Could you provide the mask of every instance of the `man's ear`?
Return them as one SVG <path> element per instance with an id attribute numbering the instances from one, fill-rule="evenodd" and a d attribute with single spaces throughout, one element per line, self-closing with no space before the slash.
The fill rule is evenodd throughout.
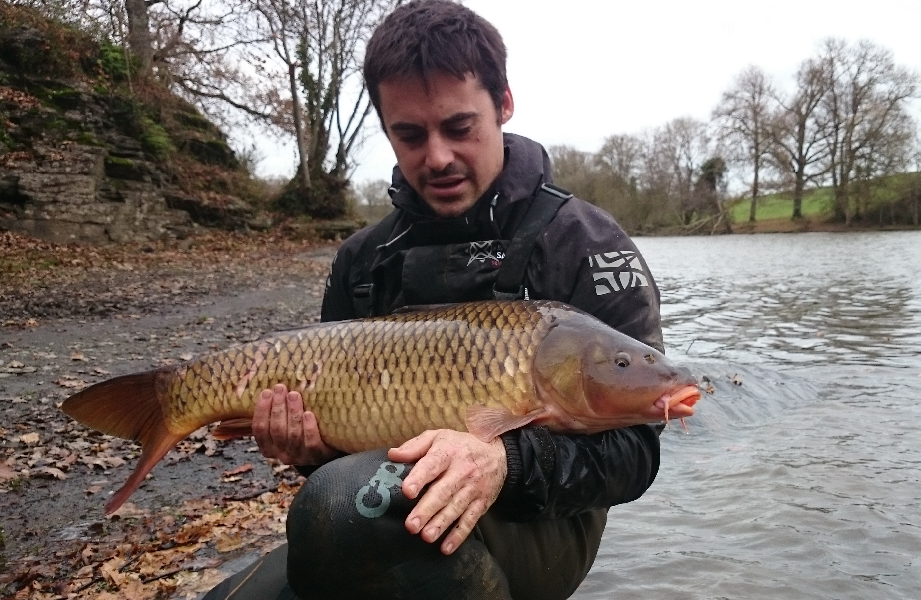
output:
<path id="1" fill-rule="evenodd" d="M 507 123 L 511 118 L 514 112 L 514 101 L 510 87 L 507 87 L 503 95 L 500 119 L 501 124 Z"/>

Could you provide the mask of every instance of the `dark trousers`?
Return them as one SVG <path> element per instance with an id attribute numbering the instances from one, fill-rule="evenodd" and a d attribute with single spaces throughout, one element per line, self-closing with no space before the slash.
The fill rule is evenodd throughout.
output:
<path id="1" fill-rule="evenodd" d="M 595 557 L 606 518 L 606 511 L 591 511 L 571 518 L 518 523 L 502 520 L 489 512 L 481 518 L 471 537 L 450 556 L 441 555 L 438 543 L 430 544 L 408 533 L 402 524 L 414 503 L 403 496 L 399 486 L 411 466 L 388 461 L 384 449 L 343 457 L 314 472 L 292 502 L 287 525 L 288 544 L 273 551 L 214 588 L 203 600 L 299 600 L 326 600 L 372 597 L 383 599 L 491 600 L 561 600 L 569 597 L 585 577 Z"/>

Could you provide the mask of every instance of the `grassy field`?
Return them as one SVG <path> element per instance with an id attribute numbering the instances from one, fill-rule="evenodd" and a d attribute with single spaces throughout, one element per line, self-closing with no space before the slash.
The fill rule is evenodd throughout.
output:
<path id="1" fill-rule="evenodd" d="M 759 197 L 756 209 L 756 220 L 791 219 L 793 210 L 793 199 L 791 193 L 778 193 Z M 830 188 L 820 188 L 806 191 L 803 198 L 802 211 L 804 217 L 821 218 L 832 215 L 832 196 Z M 732 207 L 732 218 L 734 223 L 744 223 L 749 220 L 751 199 L 743 199 Z"/>
<path id="2" fill-rule="evenodd" d="M 767 195 L 758 199 L 755 224 L 748 220 L 751 203 L 749 199 L 740 200 L 731 207 L 733 231 L 740 233 L 755 232 L 834 231 L 862 228 L 877 229 L 898 229 L 910 227 L 910 214 L 906 216 L 906 199 L 921 183 L 921 173 L 900 173 L 865 183 L 855 183 L 851 189 L 852 201 L 859 199 L 859 216 L 847 227 L 833 218 L 833 195 L 830 187 L 807 190 L 804 194 L 801 219 L 792 221 L 792 193 L 788 192 Z"/>

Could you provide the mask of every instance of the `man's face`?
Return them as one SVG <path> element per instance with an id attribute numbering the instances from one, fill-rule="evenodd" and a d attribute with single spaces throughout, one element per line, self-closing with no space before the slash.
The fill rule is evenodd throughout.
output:
<path id="1" fill-rule="evenodd" d="M 385 80 L 379 86 L 381 112 L 386 133 L 394 150 L 400 169 L 411 185 L 439 217 L 447 218 L 458 216 L 472 207 L 503 171 L 504 151 L 501 126 L 511 118 L 514 106 L 510 90 L 506 90 L 500 115 L 477 77 L 470 74 L 462 81 L 449 74 L 438 73 L 429 79 L 427 87 L 421 78 L 416 77 Z"/>

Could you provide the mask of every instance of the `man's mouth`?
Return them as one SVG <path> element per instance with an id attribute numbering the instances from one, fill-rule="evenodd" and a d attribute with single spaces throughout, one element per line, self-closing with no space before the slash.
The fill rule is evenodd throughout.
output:
<path id="1" fill-rule="evenodd" d="M 438 197 L 445 197 L 457 195 L 462 191 L 463 186 L 467 179 L 462 176 L 450 176 L 430 180 L 426 182 L 426 186 Z"/>

